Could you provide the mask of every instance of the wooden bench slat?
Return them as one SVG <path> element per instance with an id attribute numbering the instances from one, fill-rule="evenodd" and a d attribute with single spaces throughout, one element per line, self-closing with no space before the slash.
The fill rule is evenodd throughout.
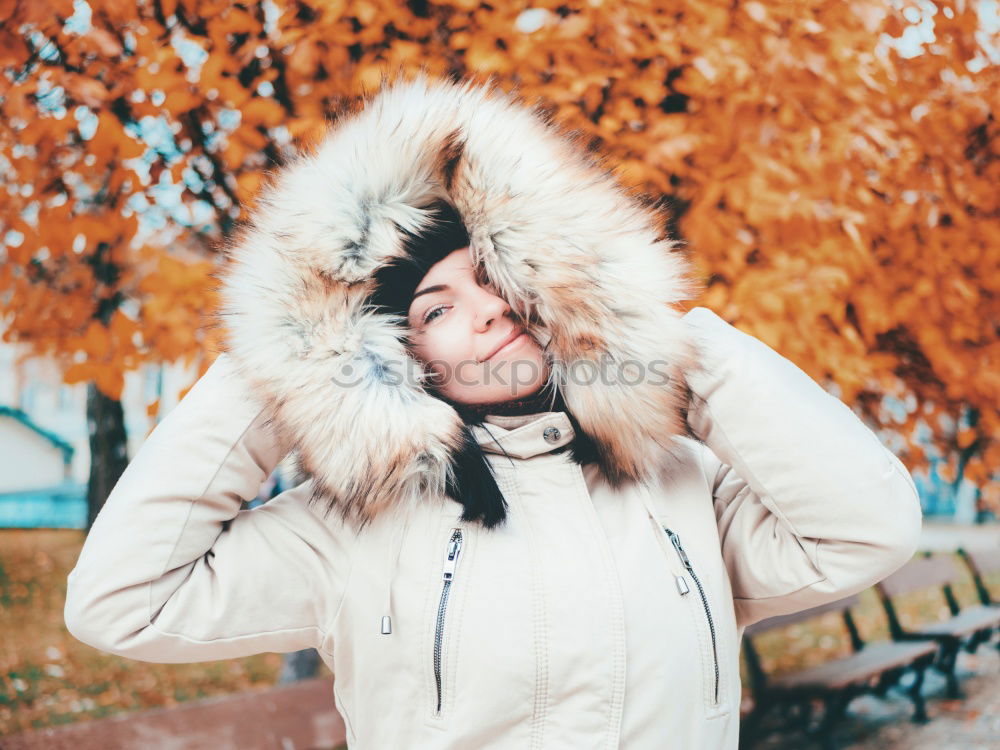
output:
<path id="1" fill-rule="evenodd" d="M 850 596 L 798 612 L 772 617 L 747 626 L 744 631 L 745 635 L 755 635 L 765 631 L 789 625 L 814 618 L 830 611 L 840 611 L 854 607 L 859 603 L 860 599 L 858 593 Z"/>
<path id="2" fill-rule="evenodd" d="M 955 580 L 958 575 L 958 569 L 950 558 L 941 556 L 915 558 L 876 585 L 885 595 L 891 598 L 914 591 L 926 589 L 947 584 Z"/>
<path id="3" fill-rule="evenodd" d="M 808 669 L 773 679 L 769 684 L 769 688 L 784 691 L 814 689 L 824 691 L 839 689 L 877 676 L 890 669 L 907 666 L 919 657 L 934 653 L 938 647 L 932 642 L 876 642 L 868 645 L 861 651 L 849 656 Z"/>
<path id="4" fill-rule="evenodd" d="M 961 551 L 965 556 L 973 565 L 977 573 L 981 576 L 992 574 L 990 573 L 1000 572 L 1000 548 L 994 549 L 965 549 Z"/>
<path id="5" fill-rule="evenodd" d="M 979 605 L 969 607 L 945 621 L 923 625 L 912 631 L 917 634 L 951 636 L 958 637 L 967 635 L 986 628 L 1000 625 L 1000 606 L 986 606 Z"/>

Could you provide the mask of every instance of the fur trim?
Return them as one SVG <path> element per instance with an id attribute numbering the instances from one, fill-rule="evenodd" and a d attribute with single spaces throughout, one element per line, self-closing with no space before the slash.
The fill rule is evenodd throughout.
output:
<path id="1" fill-rule="evenodd" d="M 403 320 L 366 306 L 376 270 L 405 253 L 404 232 L 420 232 L 434 219 L 425 208 L 439 198 L 454 204 L 468 229 L 473 260 L 508 300 L 515 314 L 546 349 L 552 363 L 550 379 L 581 426 L 596 442 L 604 475 L 614 484 L 650 477 L 672 457 L 672 436 L 684 434 L 685 388 L 680 374 L 693 360 L 676 304 L 694 294 L 688 263 L 670 239 L 660 236 L 664 218 L 639 203 L 575 140 L 491 84 L 420 78 L 384 85 L 362 108 L 338 121 L 314 152 L 300 155 L 279 172 L 261 192 L 249 222 L 232 243 L 222 291 L 230 355 L 273 412 L 273 423 L 296 447 L 318 493 L 346 518 L 366 524 L 391 504 L 415 502 L 426 493 L 446 493 L 466 441 L 463 423 L 453 408 L 425 391 L 422 367 L 407 351 Z M 648 377 L 636 385 L 574 382 L 568 368 L 582 360 L 597 365 L 604 356 L 617 366 L 628 361 L 668 363 L 669 385 Z"/>

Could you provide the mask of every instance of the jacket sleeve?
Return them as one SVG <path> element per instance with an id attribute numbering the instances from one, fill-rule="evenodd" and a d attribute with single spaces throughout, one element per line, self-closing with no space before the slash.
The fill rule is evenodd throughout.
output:
<path id="1" fill-rule="evenodd" d="M 69 633 L 95 648 L 139 660 L 170 663 L 215 660 L 269 651 L 284 652 L 310 647 L 324 649 L 325 631 L 341 600 L 349 570 L 348 533 L 333 517 L 325 519 L 308 508 L 309 484 L 302 485 L 250 510 L 239 510 L 243 500 L 255 497 L 262 482 L 286 453 L 266 426 L 261 408 L 253 403 L 225 354 L 221 356 L 147 439 L 118 482 L 92 526 L 76 564 L 68 577 L 64 617 Z"/>
<path id="2" fill-rule="evenodd" d="M 701 366 L 687 376 L 692 394 L 687 423 L 709 450 L 702 450 L 703 466 L 713 495 L 724 560 L 730 576 L 738 625 L 743 626 L 768 617 L 794 612 L 856 593 L 892 573 L 913 555 L 918 544 L 922 513 L 914 482 L 903 465 L 845 404 L 825 391 L 802 370 L 757 339 L 733 327 L 706 308 L 694 308 L 684 316 L 701 355 Z"/>

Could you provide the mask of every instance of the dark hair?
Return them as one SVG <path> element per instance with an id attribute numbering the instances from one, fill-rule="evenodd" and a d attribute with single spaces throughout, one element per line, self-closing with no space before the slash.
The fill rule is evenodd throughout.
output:
<path id="1" fill-rule="evenodd" d="M 369 301 L 386 312 L 406 317 L 416 288 L 431 267 L 454 251 L 469 244 L 468 233 L 459 215 L 451 205 L 443 201 L 437 201 L 428 207 L 435 216 L 434 224 L 419 236 L 404 231 L 404 241 L 408 255 L 380 269 L 375 274 L 376 288 Z"/>
<path id="2" fill-rule="evenodd" d="M 369 301 L 383 312 L 408 317 L 409 307 L 417 287 L 430 268 L 452 252 L 469 244 L 469 235 L 457 211 L 445 201 L 438 201 L 429 206 L 436 218 L 432 226 L 419 235 L 404 233 L 408 255 L 378 270 L 374 275 L 376 286 Z M 427 392 L 453 406 L 464 422 L 462 445 L 452 459 L 453 477 L 447 484 L 446 493 L 463 506 L 462 521 L 481 523 L 488 530 L 506 521 L 507 504 L 498 486 L 491 467 L 471 428 L 475 425 L 483 425 L 483 411 L 464 408 L 429 386 Z M 566 412 L 576 435 L 573 443 L 564 448 L 573 460 L 580 464 L 599 461 L 599 455 L 596 444 L 581 428 L 562 400 L 561 395 L 550 390 L 550 383 L 542 388 L 544 395 L 551 396 L 549 410 Z"/>

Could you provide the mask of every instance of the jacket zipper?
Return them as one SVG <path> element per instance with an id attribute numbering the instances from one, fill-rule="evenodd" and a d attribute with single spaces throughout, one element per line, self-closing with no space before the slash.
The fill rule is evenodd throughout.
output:
<path id="1" fill-rule="evenodd" d="M 462 530 L 455 527 L 449 540 L 442 576 L 443 583 L 440 596 L 436 623 L 433 656 L 434 673 L 437 693 L 436 715 L 441 713 L 442 699 L 442 684 L 441 663 L 445 618 L 449 595 L 457 567 L 463 540 Z"/>
<path id="2" fill-rule="evenodd" d="M 714 703 L 719 704 L 719 693 L 720 671 L 717 648 L 717 637 L 714 622 L 706 594 L 689 558 L 684 550 L 678 535 L 667 527 L 663 527 L 685 568 L 691 576 L 699 593 L 710 630 L 714 665 Z M 687 593 L 686 589 L 682 590 L 682 594 Z"/>

